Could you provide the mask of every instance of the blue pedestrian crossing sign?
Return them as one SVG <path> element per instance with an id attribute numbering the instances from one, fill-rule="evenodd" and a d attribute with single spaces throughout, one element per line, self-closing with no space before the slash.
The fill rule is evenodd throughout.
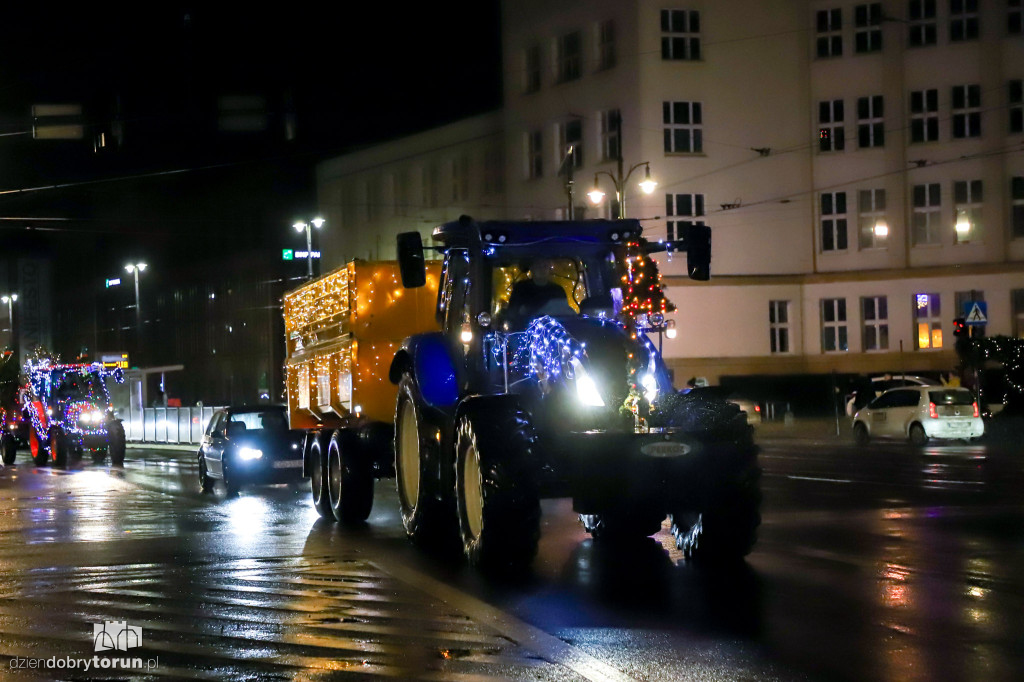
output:
<path id="1" fill-rule="evenodd" d="M 983 325 L 987 324 L 987 304 L 983 301 L 966 301 L 963 307 L 963 314 L 964 320 L 967 325 Z"/>

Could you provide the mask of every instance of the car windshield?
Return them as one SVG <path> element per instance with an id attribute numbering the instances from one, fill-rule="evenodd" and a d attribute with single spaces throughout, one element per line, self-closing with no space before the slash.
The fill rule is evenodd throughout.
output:
<path id="1" fill-rule="evenodd" d="M 241 412 L 232 413 L 229 417 L 229 424 L 237 423 L 241 423 L 245 425 L 245 431 L 259 431 L 264 430 L 274 432 L 278 432 L 286 430 L 286 423 L 284 414 L 282 410 L 257 410 L 259 411 Z"/>
<path id="2" fill-rule="evenodd" d="M 971 405 L 974 401 L 974 396 L 969 390 L 939 390 L 937 391 L 929 391 L 929 401 L 937 405 Z"/>

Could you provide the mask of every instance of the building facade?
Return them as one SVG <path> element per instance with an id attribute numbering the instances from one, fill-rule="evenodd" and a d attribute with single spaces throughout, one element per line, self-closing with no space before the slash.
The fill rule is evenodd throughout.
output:
<path id="1" fill-rule="evenodd" d="M 698 284 L 685 278 L 684 259 L 660 259 L 680 334 L 665 343 L 665 355 L 680 376 L 705 376 L 713 382 L 727 376 L 832 372 L 948 371 L 956 367 L 951 323 L 971 300 L 987 303 L 986 333 L 1024 336 L 1024 143 L 1022 90 L 1024 47 L 1019 0 L 895 0 L 877 3 L 732 0 L 712 2 L 544 2 L 525 0 L 503 5 L 504 104 L 500 112 L 336 159 L 320 166 L 317 195 L 324 211 L 353 216 L 325 249 L 331 267 L 381 239 L 374 256 L 392 257 L 394 234 L 467 214 L 476 216 L 550 220 L 568 215 L 566 164 L 572 163 L 577 217 L 609 217 L 620 152 L 625 170 L 637 168 L 623 185 L 625 214 L 643 220 L 648 238 L 673 238 L 687 221 L 702 221 L 713 227 L 712 281 Z M 389 187 L 403 186 L 406 215 L 370 216 L 370 186 L 377 184 L 388 207 Z M 502 189 L 483 197 L 458 191 L 460 176 L 482 188 L 495 155 L 503 159 Z M 481 121 L 503 144 L 460 157 L 456 149 L 473 147 Z M 387 178 L 391 166 L 419 182 L 420 190 Z M 607 194 L 604 205 L 590 206 L 585 194 L 596 184 Z M 637 188 L 648 168 L 659 187 L 647 196 Z"/>

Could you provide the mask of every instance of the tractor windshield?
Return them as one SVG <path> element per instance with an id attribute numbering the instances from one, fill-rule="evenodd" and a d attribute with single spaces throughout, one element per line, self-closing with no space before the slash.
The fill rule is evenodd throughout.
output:
<path id="1" fill-rule="evenodd" d="M 54 396 L 58 401 L 73 400 L 89 400 L 103 397 L 102 379 L 94 374 L 67 373 L 63 376 L 58 384 Z"/>

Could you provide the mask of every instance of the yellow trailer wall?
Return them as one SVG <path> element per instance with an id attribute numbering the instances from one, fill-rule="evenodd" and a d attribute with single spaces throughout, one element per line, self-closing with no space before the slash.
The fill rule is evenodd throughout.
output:
<path id="1" fill-rule="evenodd" d="M 393 357 L 405 336 L 438 329 L 434 314 L 439 276 L 439 265 L 428 264 L 426 286 L 416 289 L 402 288 L 397 262 L 391 261 L 353 261 L 285 295 L 284 308 L 286 339 L 286 385 L 291 428 L 335 427 L 347 425 L 353 416 L 384 422 L 392 422 L 396 391 L 386 375 Z"/>

